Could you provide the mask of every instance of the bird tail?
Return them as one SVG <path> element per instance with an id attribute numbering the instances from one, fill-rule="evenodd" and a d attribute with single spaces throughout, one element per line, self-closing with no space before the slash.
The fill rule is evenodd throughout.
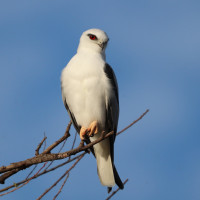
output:
<path id="1" fill-rule="evenodd" d="M 118 186 L 120 189 L 124 189 L 124 185 L 121 180 L 117 171 L 115 167 L 115 164 L 113 168 L 113 169 L 115 181 Z M 108 187 L 108 193 L 110 193 L 112 191 L 112 187 Z"/>
<path id="2" fill-rule="evenodd" d="M 103 141 L 95 145 L 94 144 L 94 149 L 97 162 L 97 168 L 98 174 L 101 184 L 110 188 L 114 186 L 115 184 L 116 183 L 121 190 L 122 188 L 123 190 L 124 186 L 119 176 L 114 164 L 112 162 L 110 151 L 109 139 L 107 139 Z"/>
<path id="3" fill-rule="evenodd" d="M 97 162 L 97 170 L 98 174 L 101 184 L 105 186 L 112 187 L 115 185 L 115 180 L 113 167 L 110 153 L 109 144 L 109 140 L 107 139 L 99 143 L 94 146 L 95 154 Z"/>
<path id="4" fill-rule="evenodd" d="M 115 165 L 114 165 L 113 169 L 115 181 L 118 186 L 120 189 L 124 189 L 124 185 L 121 180 L 117 171 L 115 167 Z"/>

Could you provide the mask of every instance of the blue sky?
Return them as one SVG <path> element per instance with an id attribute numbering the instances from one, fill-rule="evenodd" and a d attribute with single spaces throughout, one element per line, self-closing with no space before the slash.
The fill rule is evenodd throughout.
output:
<path id="1" fill-rule="evenodd" d="M 114 199 L 160 200 L 187 199 L 198 200 L 200 195 L 200 144 L 199 124 L 200 80 L 200 11 L 200 2 L 196 0 L 157 0 L 147 1 L 143 0 L 123 1 L 96 1 L 88 0 L 82 1 L 50 0 L 36 1 L 24 0 L 3 0 L 0 4 L 0 133 L 0 165 L 22 160 L 32 156 L 45 131 L 49 145 L 63 134 L 69 118 L 62 102 L 60 87 L 60 75 L 62 70 L 76 51 L 81 33 L 90 28 L 100 28 L 107 32 L 110 38 L 109 45 L 107 49 L 107 61 L 114 69 L 119 83 L 120 103 L 120 111 L 119 130 L 135 119 L 149 107 L 150 112 L 142 121 L 117 138 L 115 146 L 115 159 L 116 165 L 122 179 L 130 178 L 124 190 L 120 191 Z M 97 176 L 95 160 L 90 155 L 85 157 L 76 169 L 71 172 L 69 180 L 58 199 L 78 199 L 82 198 L 91 199 L 106 199 L 106 189 L 100 183 Z M 3 198 L 8 200 L 29 199 L 35 199 L 61 175 L 65 168 L 34 181 L 20 190 Z M 9 184 L 23 178 L 23 172 L 7 182 Z M 51 199 L 57 190 L 54 190 L 43 199 Z M 66 147 L 68 149 L 70 145 L 71 138 Z"/>

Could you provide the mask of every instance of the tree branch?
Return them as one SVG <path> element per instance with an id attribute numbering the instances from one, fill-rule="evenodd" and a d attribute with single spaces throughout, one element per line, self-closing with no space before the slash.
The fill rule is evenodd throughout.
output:
<path id="1" fill-rule="evenodd" d="M 112 131 L 105 135 L 105 132 L 102 132 L 101 137 L 85 146 L 80 146 L 74 149 L 63 153 L 59 153 L 43 154 L 43 153 L 38 155 L 38 156 L 33 157 L 26 160 L 14 163 L 11 164 L 11 165 L 0 167 L 0 173 L 3 173 L 14 169 L 18 169 L 19 168 L 20 170 L 25 169 L 31 166 L 32 165 L 45 162 L 54 160 L 58 160 L 66 158 L 72 155 L 74 155 L 82 151 L 84 151 L 90 148 L 94 145 L 107 138 L 113 134 L 114 132 Z"/>
<path id="2" fill-rule="evenodd" d="M 39 151 L 42 145 L 47 138 L 48 137 L 44 137 L 42 141 L 40 142 L 35 151 L 35 154 L 36 156 L 39 155 Z"/>
<path id="3" fill-rule="evenodd" d="M 69 172 L 70 171 L 75 167 L 78 162 L 82 159 L 85 154 L 84 154 L 80 156 L 77 160 L 71 167 L 71 168 L 66 171 L 55 183 L 44 192 L 41 196 L 36 199 L 36 200 L 40 200 L 43 196 L 49 192 L 52 188 L 56 186 L 58 182 L 64 178 Z"/>
<path id="4" fill-rule="evenodd" d="M 0 192 L 2 192 L 10 189 L 13 187 L 20 186 L 8 192 L 1 195 L 0 196 L 2 196 L 16 190 L 20 188 L 29 182 L 29 181 L 49 172 L 54 170 L 76 159 L 77 159 L 72 168 L 72 170 L 75 166 L 92 146 L 111 136 L 111 135 L 115 133 L 112 131 L 108 133 L 102 132 L 100 137 L 96 140 L 84 146 L 83 140 L 77 148 L 73 149 L 73 147 L 75 143 L 76 137 L 75 138 L 71 150 L 61 153 L 50 153 L 54 148 L 63 142 L 64 142 L 63 145 L 66 141 L 66 140 L 70 135 L 69 131 L 72 123 L 70 122 L 67 127 L 64 136 L 62 137 L 44 150 L 43 151 L 43 152 L 39 154 L 39 151 L 44 141 L 46 145 L 46 137 L 40 142 L 36 150 L 36 156 L 33 157 L 26 160 L 14 163 L 12 163 L 9 165 L 0 167 L 0 173 L 4 173 L 0 177 L 0 183 L 4 183 L 6 179 L 20 171 L 24 169 L 28 168 L 33 165 L 36 165 L 40 163 L 45 163 L 42 168 L 41 167 L 39 170 L 35 175 L 29 178 L 28 177 L 24 180 L 19 182 L 0 190 Z M 69 160 L 48 170 L 47 169 L 49 166 L 45 169 L 44 168 L 48 161 L 53 161 L 62 159 L 67 158 L 68 156 Z M 139 118 L 134 121 L 129 125 L 122 130 L 115 134 L 118 135 L 120 134 L 129 128 L 144 117 L 149 111 L 150 110 L 146 110 Z M 72 159 L 69 157 L 83 151 L 86 151 L 80 155 L 76 156 L 76 157 Z M 61 191 L 67 179 L 67 177 L 63 183 L 63 184 L 55 197 L 56 198 L 57 196 Z M 71 169 L 71 167 L 63 176 L 58 179 L 58 182 L 64 177 L 68 174 Z M 112 193 L 112 196 L 116 193 L 119 189 Z M 50 187 L 47 192 L 44 195 L 49 191 L 52 189 Z M 123 183 L 125 184 L 128 180 L 127 180 Z M 41 172 L 42 169 L 44 170 Z"/>
<path id="5" fill-rule="evenodd" d="M 42 172 L 38 174 L 33 176 L 33 177 L 23 180 L 19 182 L 15 183 L 14 184 L 0 190 L 0 193 L 8 190 L 12 188 L 20 185 L 27 181 L 32 180 L 30 179 L 34 179 L 38 177 L 54 170 L 56 170 L 56 169 L 61 167 L 77 159 L 84 154 L 86 154 L 86 152 L 83 153 L 75 157 L 60 164 L 47 170 L 46 169 Z"/>
<path id="6" fill-rule="evenodd" d="M 70 120 L 70 122 L 67 127 L 67 128 L 63 137 L 62 137 L 51 145 L 45 150 L 44 150 L 42 154 L 46 154 L 50 153 L 52 149 L 53 149 L 66 139 L 70 136 L 70 135 L 69 131 L 72 123 Z"/>
<path id="7" fill-rule="evenodd" d="M 133 121 L 133 122 L 123 129 L 116 134 L 117 135 L 121 134 L 123 132 L 128 129 L 140 120 L 149 112 L 149 109 L 147 109 L 139 118 Z"/>

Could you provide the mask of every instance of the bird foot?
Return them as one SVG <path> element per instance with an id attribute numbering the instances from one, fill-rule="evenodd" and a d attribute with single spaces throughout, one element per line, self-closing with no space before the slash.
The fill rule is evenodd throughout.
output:
<path id="1" fill-rule="evenodd" d="M 93 121 L 90 125 L 88 129 L 87 128 L 88 134 L 89 137 L 93 137 L 95 133 L 96 135 L 98 132 L 98 122 L 97 121 Z"/>
<path id="2" fill-rule="evenodd" d="M 84 140 L 86 135 L 90 137 L 93 137 L 95 133 L 96 135 L 98 132 L 98 122 L 97 121 L 93 121 L 89 126 L 89 128 L 86 128 L 82 126 L 80 132 L 80 136 L 81 140 Z"/>

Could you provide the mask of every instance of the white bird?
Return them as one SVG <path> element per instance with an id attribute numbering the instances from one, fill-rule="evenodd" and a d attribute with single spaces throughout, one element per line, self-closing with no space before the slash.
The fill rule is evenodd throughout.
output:
<path id="1" fill-rule="evenodd" d="M 106 33 L 99 29 L 91 29 L 86 31 L 82 34 L 78 48 L 77 53 L 62 71 L 61 80 L 62 96 L 64 104 L 69 114 L 75 128 L 80 135 L 81 140 L 85 139 L 87 143 L 91 142 L 100 137 L 102 131 L 109 132 L 113 130 L 115 134 L 93 146 L 92 151 L 96 158 L 97 162 L 97 169 L 101 184 L 108 187 L 109 192 L 116 183 L 122 190 L 124 186 L 118 174 L 114 164 L 114 143 L 117 129 L 119 113 L 119 108 L 118 87 L 115 75 L 110 65 L 106 63 L 105 50 L 109 39 Z M 87 134 L 89 137 L 85 137 Z"/>

